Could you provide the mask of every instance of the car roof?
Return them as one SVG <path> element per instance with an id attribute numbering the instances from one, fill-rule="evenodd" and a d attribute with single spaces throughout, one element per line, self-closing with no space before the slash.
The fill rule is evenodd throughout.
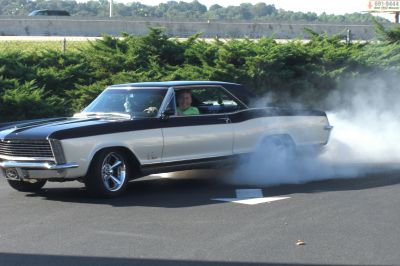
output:
<path id="1" fill-rule="evenodd" d="M 238 84 L 225 82 L 215 81 L 166 81 L 164 82 L 147 82 L 133 83 L 119 84 L 110 86 L 110 88 L 132 87 L 139 88 L 157 87 L 158 88 L 165 87 L 170 88 L 168 87 L 180 86 L 184 86 L 205 85 L 240 85 Z"/>
<path id="2" fill-rule="evenodd" d="M 48 11 L 52 11 L 65 12 L 69 12 L 65 10 L 55 9 L 39 9 L 37 10 L 31 11 L 33 12 Z"/>

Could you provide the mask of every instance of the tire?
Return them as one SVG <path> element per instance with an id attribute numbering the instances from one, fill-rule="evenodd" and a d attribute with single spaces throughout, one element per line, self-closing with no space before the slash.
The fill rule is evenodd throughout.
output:
<path id="1" fill-rule="evenodd" d="M 233 175 L 233 182 L 239 184 L 248 185 L 252 184 L 259 185 L 263 185 L 280 184 L 286 178 L 290 177 L 295 171 L 293 171 L 296 164 L 296 147 L 290 136 L 284 135 L 274 135 L 265 137 L 259 144 L 254 153 L 240 161 L 240 163 L 235 171 Z"/>
<path id="2" fill-rule="evenodd" d="M 47 180 L 37 180 L 34 182 L 23 181 L 13 180 L 7 180 L 10 186 L 14 189 L 18 191 L 25 192 L 36 192 L 42 189 L 45 184 L 46 184 Z"/>
<path id="3" fill-rule="evenodd" d="M 278 166 L 283 165 L 288 163 L 292 164 L 296 157 L 296 146 L 292 139 L 288 136 L 284 135 L 280 136 L 270 136 L 264 139 L 260 146 L 258 151 L 258 155 L 262 158 L 267 160 L 270 164 Z"/>
<path id="4" fill-rule="evenodd" d="M 110 198 L 119 196 L 125 192 L 131 172 L 129 165 L 129 159 L 125 152 L 119 149 L 107 149 L 97 153 L 92 162 L 88 173 L 85 178 L 85 185 L 88 192 L 95 197 Z"/>

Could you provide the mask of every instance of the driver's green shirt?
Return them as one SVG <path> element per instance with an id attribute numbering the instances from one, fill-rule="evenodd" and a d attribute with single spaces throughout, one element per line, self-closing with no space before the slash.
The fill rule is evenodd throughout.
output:
<path id="1" fill-rule="evenodd" d="M 190 116 L 191 115 L 199 115 L 200 113 L 198 109 L 199 108 L 193 107 L 192 106 L 184 110 L 181 110 L 178 106 L 177 111 L 178 115 Z"/>

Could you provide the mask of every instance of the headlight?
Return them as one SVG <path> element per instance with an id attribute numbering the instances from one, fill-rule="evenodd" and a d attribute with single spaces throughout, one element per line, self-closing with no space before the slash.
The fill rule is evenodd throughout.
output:
<path id="1" fill-rule="evenodd" d="M 49 140 L 50 142 L 53 154 L 55 158 L 56 163 L 59 164 L 64 164 L 66 163 L 66 159 L 63 151 L 62 146 L 60 141 L 55 139 L 51 139 Z"/>

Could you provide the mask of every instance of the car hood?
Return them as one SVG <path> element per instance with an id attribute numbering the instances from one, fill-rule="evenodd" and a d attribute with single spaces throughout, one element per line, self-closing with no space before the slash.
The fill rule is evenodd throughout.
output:
<path id="1" fill-rule="evenodd" d="M 109 120 L 105 119 L 95 118 L 51 118 L 49 119 L 45 119 L 31 120 L 0 124 L 0 140 L 20 140 L 24 139 L 35 140 L 41 140 L 51 138 L 57 138 L 57 135 L 64 133 L 68 133 L 68 131 L 76 131 L 77 129 L 88 128 L 99 125 L 103 125 L 111 123 L 116 121 Z"/>

